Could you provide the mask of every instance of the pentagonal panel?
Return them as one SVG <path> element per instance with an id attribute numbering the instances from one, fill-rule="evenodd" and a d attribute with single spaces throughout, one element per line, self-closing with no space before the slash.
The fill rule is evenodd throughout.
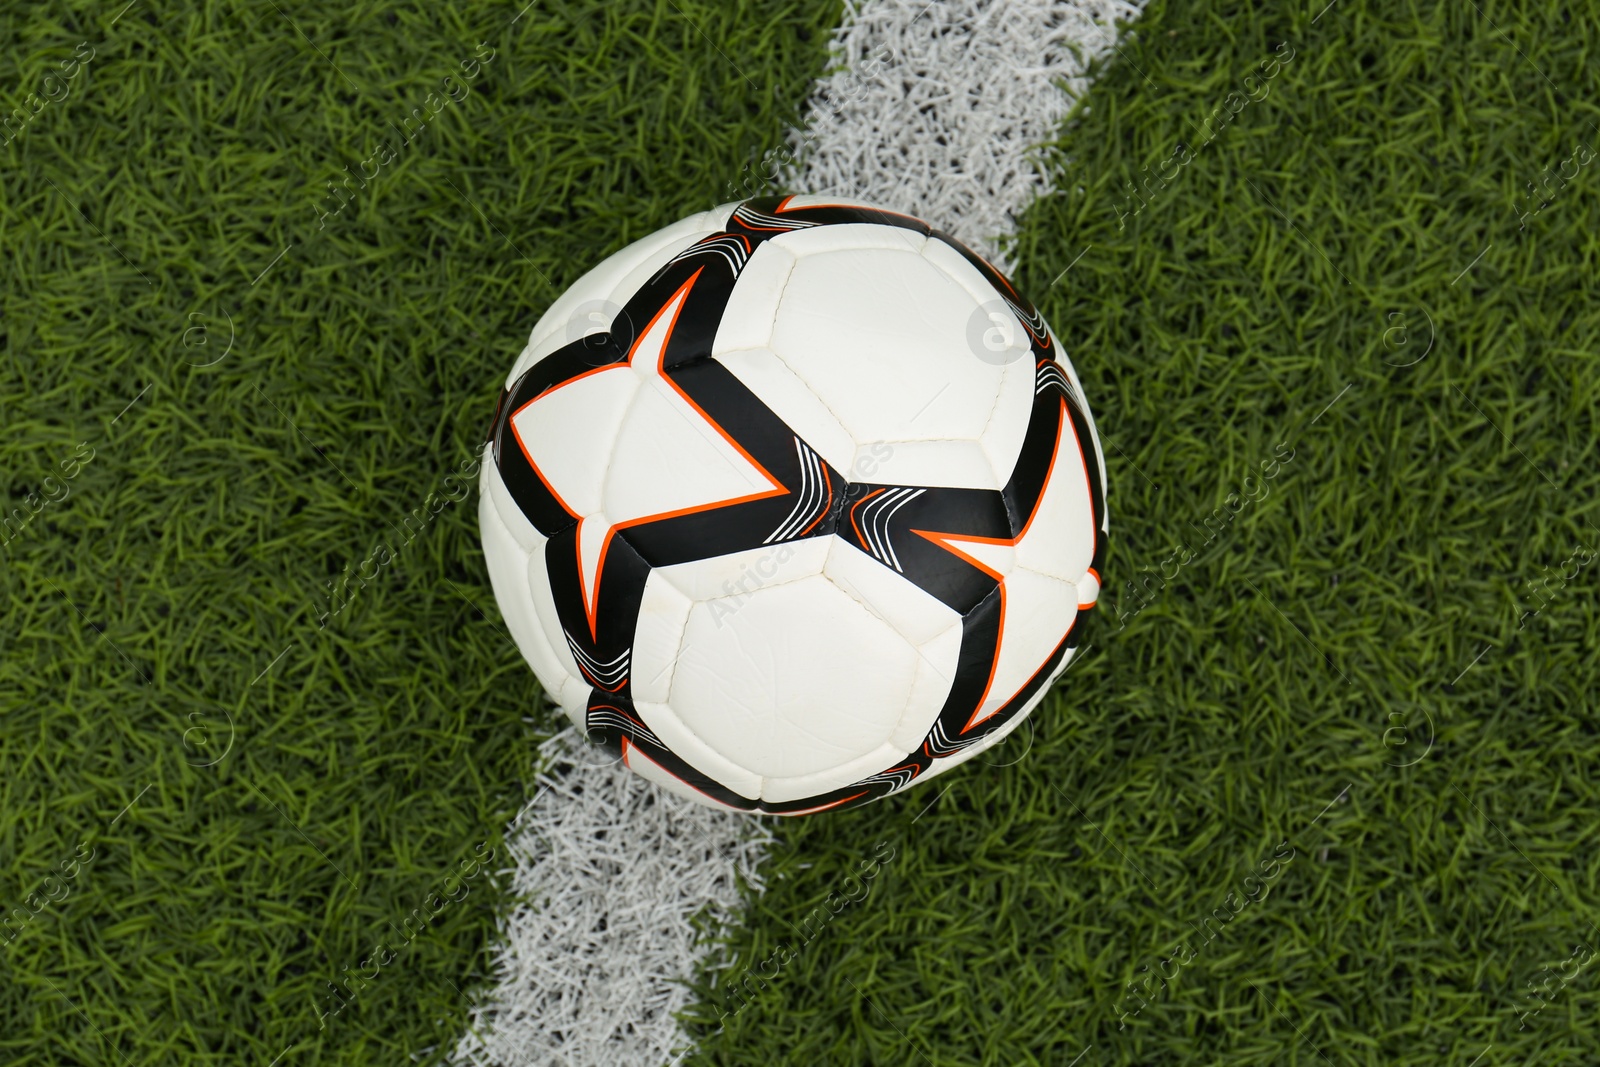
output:
<path id="1" fill-rule="evenodd" d="M 918 254 L 879 249 L 820 253 L 797 261 L 780 305 L 770 346 L 849 431 L 858 443 L 901 440 L 977 439 L 990 420 L 1005 368 L 977 358 L 966 336 L 976 306 L 970 294 Z"/>
<path id="2" fill-rule="evenodd" d="M 818 576 L 755 591 L 733 614 L 712 620 L 711 602 L 698 603 L 691 614 L 668 702 L 677 718 L 709 747 L 757 775 L 786 778 L 823 772 L 866 755 L 885 742 L 902 715 L 916 673 L 916 653 L 897 633 L 824 577 Z"/>
<path id="3" fill-rule="evenodd" d="M 921 249 L 921 254 L 969 293 L 973 298 L 975 304 L 984 305 L 1003 300 L 1008 294 L 1001 294 L 955 247 L 943 240 L 935 238 L 928 241 Z M 1016 330 L 1024 339 L 1024 349 L 1026 334 L 1019 319 Z"/>

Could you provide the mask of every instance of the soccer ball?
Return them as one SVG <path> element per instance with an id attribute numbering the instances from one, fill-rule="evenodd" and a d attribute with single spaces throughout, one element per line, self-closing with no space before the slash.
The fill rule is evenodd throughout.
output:
<path id="1" fill-rule="evenodd" d="M 927 779 L 996 744 L 1023 721 L 1066 667 L 1100 587 L 1107 531 L 1103 453 L 1077 376 L 1039 312 L 984 258 L 918 219 L 837 198 L 792 195 L 725 204 L 658 231 L 604 260 L 548 308 L 510 372 L 487 438 L 479 512 L 486 563 L 507 627 L 541 683 L 578 727 L 638 773 L 675 793 L 730 810 L 794 815 L 859 805 Z"/>

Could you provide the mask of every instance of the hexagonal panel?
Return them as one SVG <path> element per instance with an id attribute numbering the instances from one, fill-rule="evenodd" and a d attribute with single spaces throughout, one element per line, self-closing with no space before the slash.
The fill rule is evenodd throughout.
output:
<path id="1" fill-rule="evenodd" d="M 963 288 L 919 254 L 877 249 L 864 251 L 834 251 L 799 258 L 780 303 L 770 347 L 834 415 L 858 443 L 901 440 L 977 439 L 989 423 L 1004 374 L 1004 367 L 978 359 L 968 341 L 968 328 L 977 305 Z"/>
<path id="2" fill-rule="evenodd" d="M 916 671 L 917 654 L 895 631 L 821 575 L 756 591 L 731 614 L 713 620 L 710 601 L 697 604 L 691 613 L 668 704 L 677 718 L 707 746 L 755 775 L 784 778 L 824 772 L 868 754 L 886 741 L 904 712 Z"/>
<path id="3" fill-rule="evenodd" d="M 643 591 L 630 662 L 631 694 L 636 702 L 664 702 L 668 699 L 672 677 L 693 601 L 679 590 L 659 570 L 650 572 Z"/>
<path id="4" fill-rule="evenodd" d="M 1025 440 L 1035 395 L 1036 375 L 1033 359 L 1023 359 L 1004 365 L 1001 385 L 993 412 L 978 441 L 995 473 L 997 485 L 1008 485 Z"/>
<path id="5" fill-rule="evenodd" d="M 957 612 L 843 538 L 832 537 L 818 540 L 827 546 L 825 575 L 837 585 L 897 632 L 910 644 L 919 647 L 961 620 Z"/>
<path id="6" fill-rule="evenodd" d="M 857 459 L 876 459 L 875 469 L 870 481 L 889 484 L 996 490 L 1002 487 L 1005 479 L 998 475 L 986 451 L 977 440 L 938 440 L 934 441 L 895 441 L 877 442 L 881 447 L 878 453 L 866 451 Z"/>
<path id="7" fill-rule="evenodd" d="M 724 604 L 713 612 L 713 619 L 721 618 L 721 612 L 731 613 L 757 590 L 822 573 L 831 538 L 816 537 L 808 539 L 763 546 L 745 551 L 662 567 L 652 572 L 694 601 L 721 600 Z"/>
<path id="8" fill-rule="evenodd" d="M 479 519 L 491 583 L 508 629 L 513 639 L 545 689 L 554 695 L 569 677 L 570 653 L 564 662 L 552 647 L 535 607 L 530 582 L 536 577 L 530 570 L 530 559 L 543 560 L 544 539 L 540 536 L 531 554 L 518 544 L 500 514 L 492 496 L 484 494 L 479 497 Z"/>
<path id="9" fill-rule="evenodd" d="M 712 354 L 717 355 L 736 350 L 765 348 L 769 342 L 778 305 L 796 260 L 794 254 L 770 241 L 759 245 L 741 270 L 725 308 L 713 341 Z"/>

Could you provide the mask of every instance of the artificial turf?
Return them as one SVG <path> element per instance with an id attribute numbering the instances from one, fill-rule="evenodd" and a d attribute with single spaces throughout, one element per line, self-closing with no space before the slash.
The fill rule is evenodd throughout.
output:
<path id="1" fill-rule="evenodd" d="M 487 941 L 509 903 L 480 863 L 530 795 L 535 745 L 557 724 L 498 616 L 477 540 L 476 479 L 466 479 L 507 372 L 538 316 L 568 283 L 620 246 L 715 202 L 750 153 L 794 124 L 839 12 L 836 4 L 664 2 L 400 4 L 9 5 L 0 15 L 0 88 L 20 111 L 0 152 L 0 222 L 6 275 L 0 389 L 6 528 L 0 566 L 0 906 L 15 920 L 0 935 L 0 1062 L 13 1066 L 401 1064 L 454 1047 L 488 969 Z"/>
<path id="2" fill-rule="evenodd" d="M 1031 749 L 1013 767 L 978 762 L 876 805 L 784 826 L 729 974 L 701 974 L 703 1050 L 687 1063 L 742 1064 L 1592 1064 L 1597 1062 L 1596 294 L 1594 3 L 1161 3 L 1148 10 L 1050 152 L 1057 190 L 1020 219 L 1017 280 L 1056 330 L 1093 404 L 1108 459 L 1112 550 L 1088 645 L 1032 719 Z M 987 759 L 1003 765 L 1029 744 L 1029 730 Z"/>
<path id="3" fill-rule="evenodd" d="M 733 998 L 724 973 L 702 973 L 690 1063 L 1057 1064 L 1546 1064 L 1595 1062 L 1596 919 L 1594 649 L 1595 439 L 1595 177 L 1574 146 L 1596 147 L 1595 4 L 1215 3 L 1152 6 L 1052 150 L 1058 189 L 1021 219 L 1017 276 L 1073 357 L 1106 442 L 1112 533 L 1107 585 L 1080 660 L 1008 745 L 933 783 L 863 809 L 781 823 L 768 886 L 728 945 L 737 966 L 775 975 Z M 24 5 L 1 11 L 0 85 L 30 117 L 0 159 L 0 224 L 7 267 L 0 391 L 7 504 L 29 520 L 4 546 L 0 759 L 0 893 L 8 915 L 45 884 L 54 897 L 0 949 L 0 1061 L 21 1064 L 394 1064 L 449 1048 L 488 965 L 484 945 L 507 902 L 482 873 L 336 1016 L 326 990 L 485 847 L 526 799 L 535 745 L 555 722 L 500 623 L 476 542 L 475 497 L 452 498 L 526 330 L 566 283 L 626 242 L 718 200 L 742 165 L 794 123 L 838 4 L 668 2 L 411 7 Z M 337 215 L 327 189 L 480 48 L 494 57 Z M 85 42 L 63 100 L 22 105 Z M 1295 51 L 1265 82 L 1244 83 L 1287 40 Z M 1235 92 L 1257 96 L 1226 123 L 1205 120 Z"/>

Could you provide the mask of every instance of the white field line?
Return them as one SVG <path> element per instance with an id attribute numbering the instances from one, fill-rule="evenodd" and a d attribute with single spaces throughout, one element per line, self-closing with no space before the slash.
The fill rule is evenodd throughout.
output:
<path id="1" fill-rule="evenodd" d="M 473 1008 L 473 1027 L 454 1053 L 457 1063 L 502 1067 L 663 1065 L 685 1038 L 672 1015 L 689 1004 L 688 991 L 674 980 L 687 978 L 702 954 L 691 920 L 703 911 L 719 926 L 735 921 L 742 903 L 736 878 L 740 872 L 759 887 L 756 869 L 770 839 L 763 822 L 707 808 L 667 793 L 617 763 L 606 762 L 570 728 L 542 745 L 551 767 L 538 778 L 536 797 L 508 836 L 512 885 L 520 903 L 501 921 L 502 936 L 493 949 L 497 988 L 491 1000 Z"/>
<path id="2" fill-rule="evenodd" d="M 771 839 L 768 821 L 715 811 L 666 794 L 616 763 L 593 767 L 594 758 L 569 730 L 547 743 L 553 768 L 539 779 L 540 792 L 509 835 L 510 873 L 520 903 L 503 921 L 494 954 L 496 990 L 472 1011 L 472 1028 L 455 1049 L 455 1062 L 473 1067 L 660 1067 L 677 1059 L 689 1042 L 673 1016 L 692 1000 L 682 982 L 703 965 L 730 967 L 690 923 L 701 912 L 724 925 L 739 918 L 738 874 L 760 890 L 759 867 Z M 846 16 L 832 43 L 834 72 L 817 83 L 805 127 L 790 134 L 798 162 L 785 177 L 791 191 L 844 195 L 915 215 L 963 240 L 1004 270 L 1012 267 L 1004 249 L 1020 213 L 1048 188 L 1031 149 L 1050 138 L 1088 84 L 1083 72 L 1117 43 L 1114 22 L 1137 18 L 1144 0 L 953 0 L 938 3 L 846 0 Z"/>
<path id="3" fill-rule="evenodd" d="M 1117 40 L 1115 23 L 1135 20 L 1146 0 L 951 0 L 896 2 L 846 0 L 846 18 L 833 43 L 835 72 L 819 82 L 805 126 L 789 138 L 800 162 L 788 177 L 794 191 L 852 197 L 919 217 L 968 244 L 1004 271 L 1014 266 L 1004 248 L 1023 209 L 1049 189 L 1034 153 L 1037 145 L 1053 138 L 1071 107 L 1088 92 L 1087 64 L 1112 52 Z"/>

